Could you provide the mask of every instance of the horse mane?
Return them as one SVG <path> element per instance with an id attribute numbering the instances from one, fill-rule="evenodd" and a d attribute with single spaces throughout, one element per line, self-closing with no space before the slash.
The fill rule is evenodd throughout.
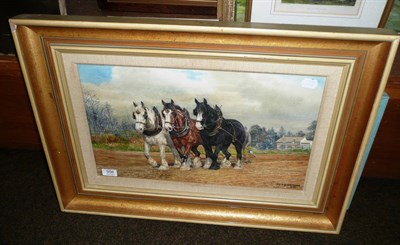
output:
<path id="1" fill-rule="evenodd" d="M 180 107 L 179 105 L 174 104 L 174 105 L 177 110 L 184 111 L 185 109 Z"/>
<path id="2" fill-rule="evenodd" d="M 159 114 L 159 113 L 156 107 L 155 106 L 151 109 L 146 106 L 143 104 L 140 105 L 140 106 L 144 111 L 144 113 L 148 113 L 147 114 L 151 119 L 153 122 L 154 123 L 156 122 L 157 114 Z M 136 109 L 137 114 L 139 111 L 139 109 Z"/>
<path id="3" fill-rule="evenodd" d="M 150 109 L 146 107 L 144 108 L 147 112 L 150 119 L 151 118 L 153 124 L 155 128 L 153 131 L 149 131 L 145 130 L 144 133 L 145 135 L 149 136 L 153 136 L 158 134 L 162 129 L 162 121 L 161 116 L 158 110 L 154 105 L 152 109 Z"/>
<path id="4" fill-rule="evenodd" d="M 201 103 L 198 104 L 199 109 L 204 113 L 207 111 L 211 112 L 215 111 L 214 110 L 211 106 L 206 103 L 201 102 Z"/>
<path id="5" fill-rule="evenodd" d="M 219 117 L 223 118 L 223 114 L 221 108 L 217 105 L 215 105 L 215 109 L 214 109 Z"/>
<path id="6" fill-rule="evenodd" d="M 182 111 L 184 111 L 184 109 L 182 109 L 179 105 L 172 103 L 165 103 L 164 108 L 167 109 L 175 110 L 176 109 Z"/>

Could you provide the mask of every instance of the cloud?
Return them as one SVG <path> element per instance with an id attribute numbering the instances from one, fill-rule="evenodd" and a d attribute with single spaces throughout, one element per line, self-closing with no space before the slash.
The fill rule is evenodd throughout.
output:
<path id="1" fill-rule="evenodd" d="M 304 130 L 309 125 L 311 121 L 316 120 L 321 101 L 325 78 L 317 77 L 256 73 L 188 70 L 155 68 L 113 67 L 112 72 L 111 83 L 84 83 L 83 85 L 94 92 L 100 100 L 111 104 L 116 116 L 125 117 L 131 113 L 132 107 L 132 101 L 138 102 L 142 101 L 148 106 L 155 106 L 161 109 L 161 100 L 173 100 L 182 107 L 186 107 L 191 112 L 195 106 L 194 98 L 201 100 L 206 97 L 210 104 L 221 106 L 225 118 L 233 118 L 238 120 L 248 127 L 254 124 L 269 128 L 273 127 L 277 129 L 281 126 L 293 131 Z"/>

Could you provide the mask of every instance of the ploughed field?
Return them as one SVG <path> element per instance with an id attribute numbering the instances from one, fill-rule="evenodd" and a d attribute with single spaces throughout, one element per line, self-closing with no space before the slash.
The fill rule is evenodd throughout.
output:
<path id="1" fill-rule="evenodd" d="M 301 190 L 303 186 L 307 169 L 309 156 L 302 154 L 258 154 L 254 155 L 246 154 L 245 159 L 246 163 L 243 169 L 237 170 L 232 168 L 222 168 L 219 170 L 212 170 L 200 168 L 185 171 L 171 167 L 167 170 L 163 171 L 159 170 L 148 165 L 147 160 L 144 156 L 143 152 L 121 151 L 95 149 L 94 153 L 96 161 L 98 174 L 101 175 L 103 168 L 110 169 L 116 169 L 119 177 L 125 177 L 160 180 L 196 183 L 235 186 L 265 188 L 279 188 Z M 151 152 L 152 157 L 160 163 L 159 152 Z M 170 153 L 166 153 L 168 163 L 173 164 L 173 158 Z M 237 161 L 234 153 L 230 159 L 233 164 Z M 205 160 L 202 154 L 202 159 L 203 165 Z"/>

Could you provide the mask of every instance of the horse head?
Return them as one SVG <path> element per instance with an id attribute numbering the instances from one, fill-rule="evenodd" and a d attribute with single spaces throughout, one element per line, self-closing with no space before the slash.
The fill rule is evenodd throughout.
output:
<path id="1" fill-rule="evenodd" d="M 181 128 L 183 126 L 184 116 L 183 111 L 184 111 L 180 106 L 175 104 L 172 98 L 170 103 L 164 102 L 162 99 L 162 103 L 164 107 L 161 114 L 162 114 L 163 120 L 163 125 L 166 130 L 170 132 L 175 129 L 177 128 Z"/>
<path id="2" fill-rule="evenodd" d="M 205 129 L 209 129 L 214 127 L 218 118 L 221 113 L 222 116 L 222 113 L 218 106 L 215 107 L 219 109 L 213 109 L 208 103 L 206 99 L 203 99 L 203 102 L 200 102 L 196 99 L 195 98 L 196 107 L 193 111 L 193 113 L 196 117 L 196 125 L 197 129 L 201 130 Z"/>
<path id="3" fill-rule="evenodd" d="M 143 133 L 144 129 L 145 131 L 145 126 L 147 122 L 148 116 L 148 110 L 145 106 L 143 102 L 142 102 L 138 105 L 134 102 L 133 101 L 134 109 L 132 113 L 133 118 L 135 121 L 135 128 L 139 133 Z"/>

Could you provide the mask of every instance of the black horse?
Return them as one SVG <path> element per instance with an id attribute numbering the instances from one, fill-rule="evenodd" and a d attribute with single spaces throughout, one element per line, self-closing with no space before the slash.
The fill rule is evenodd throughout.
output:
<path id="1" fill-rule="evenodd" d="M 247 136 L 245 128 L 239 121 L 232 119 L 225 119 L 220 108 L 216 104 L 215 108 L 210 107 L 204 98 L 202 103 L 195 99 L 196 107 L 193 112 L 196 117 L 196 127 L 200 130 L 200 134 L 203 141 L 203 146 L 206 152 L 206 155 L 211 157 L 212 161 L 210 169 L 216 170 L 220 168 L 220 164 L 216 161 L 221 150 L 225 156 L 225 158 L 222 162 L 225 166 L 227 161 L 229 166 L 230 164 L 229 159 L 231 155 L 228 151 L 228 147 L 232 144 L 234 145 L 237 153 L 237 162 L 234 168 L 239 169 L 243 168 L 242 159 L 242 151 L 246 144 Z M 215 146 L 215 151 L 212 153 L 212 147 Z"/>

